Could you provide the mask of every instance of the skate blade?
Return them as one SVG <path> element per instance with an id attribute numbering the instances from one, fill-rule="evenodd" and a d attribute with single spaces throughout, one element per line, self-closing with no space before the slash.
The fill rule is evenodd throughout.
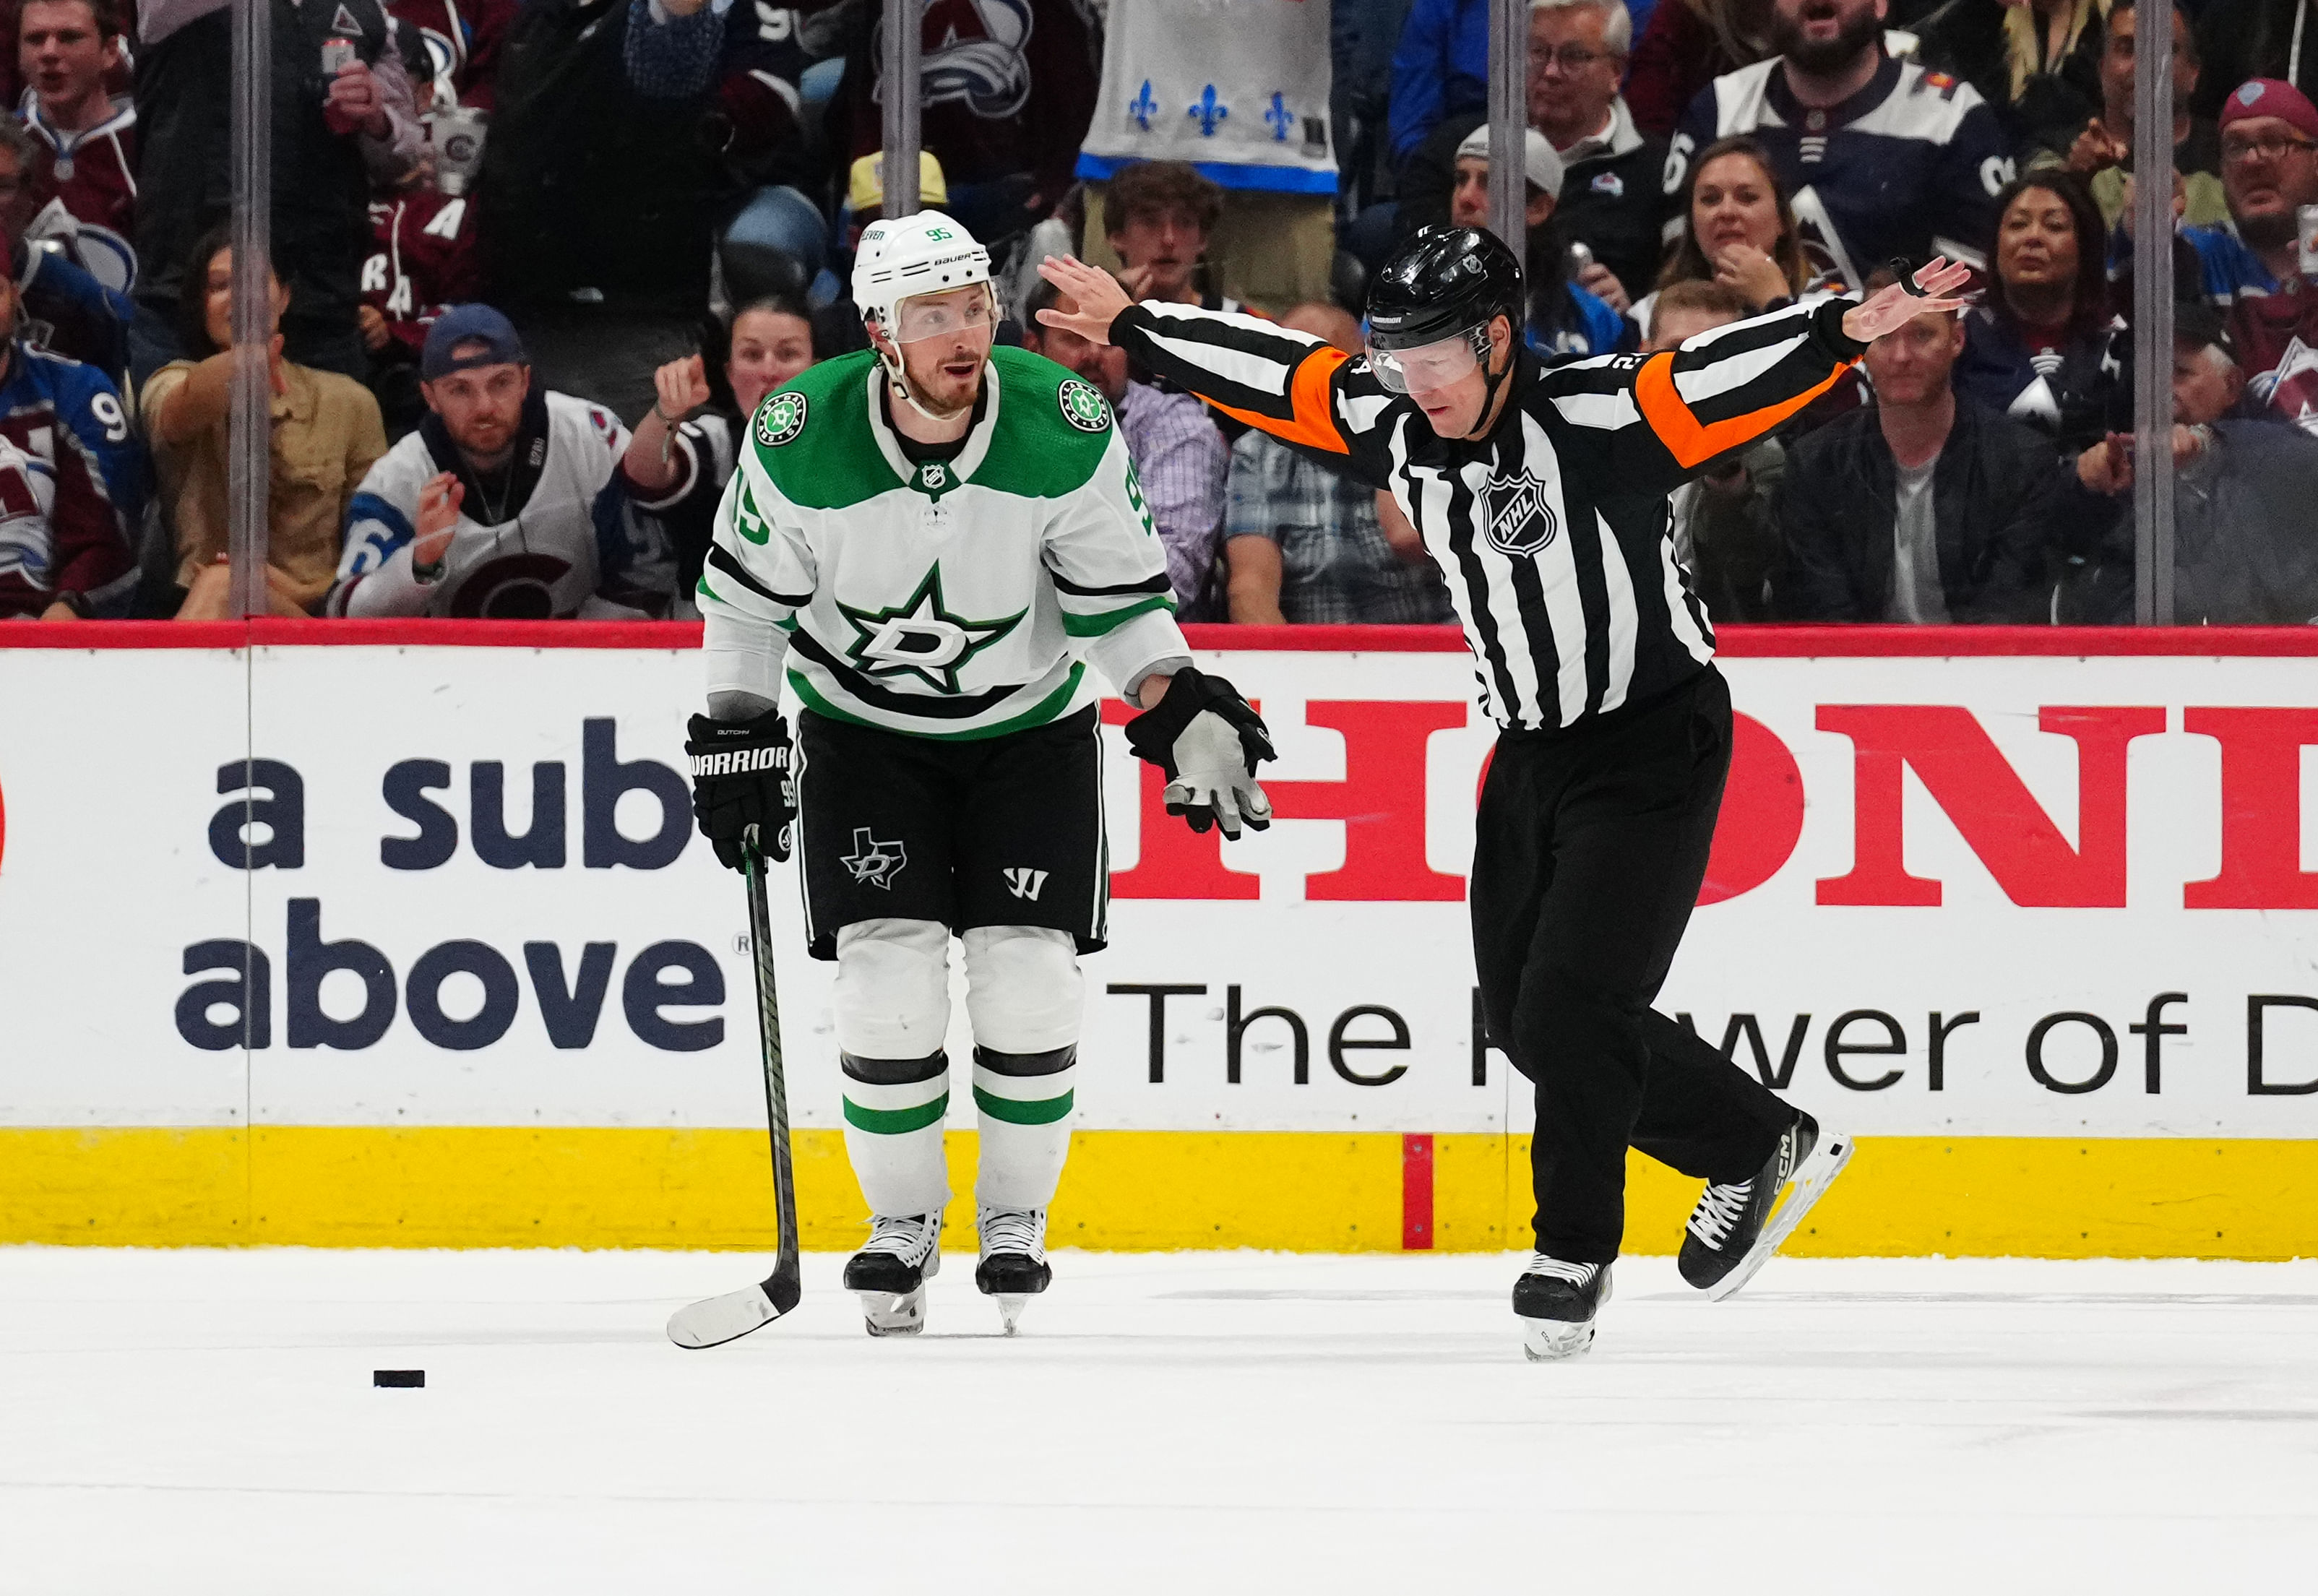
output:
<path id="1" fill-rule="evenodd" d="M 1788 1192 L 1746 1256 L 1728 1275 L 1705 1290 L 1708 1301 L 1721 1301 L 1737 1292 L 1767 1262 L 1850 1161 L 1855 1147 L 1849 1134 L 1822 1129 L 1819 1143 L 1792 1177 Z"/>
<path id="2" fill-rule="evenodd" d="M 924 1327 L 925 1290 L 922 1286 L 909 1293 L 897 1296 L 887 1292 L 858 1292 L 867 1332 L 874 1337 L 917 1335 Z"/>
<path id="3" fill-rule="evenodd" d="M 1004 1334 L 1010 1338 L 1018 1334 L 1019 1322 L 1025 1307 L 1030 1297 L 1030 1294 L 998 1293 L 992 1295 L 1001 1314 Z"/>

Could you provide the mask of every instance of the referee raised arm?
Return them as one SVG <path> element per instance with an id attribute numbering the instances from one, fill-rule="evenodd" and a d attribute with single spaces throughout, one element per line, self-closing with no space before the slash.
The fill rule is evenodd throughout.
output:
<path id="1" fill-rule="evenodd" d="M 1479 804 L 1469 897 L 1477 968 L 1488 1034 L 1535 1086 L 1536 1252 L 1513 1292 L 1532 1358 L 1585 1351 L 1622 1242 L 1626 1148 L 1633 1146 L 1708 1184 L 1689 1222 L 1679 1260 L 1685 1279 L 1717 1298 L 1737 1289 L 1774 1251 L 1850 1154 L 1850 1147 L 1652 1007 L 1703 883 L 1731 749 L 1730 699 L 1712 660 L 1712 632 L 1667 537 L 1668 492 L 1803 408 L 1877 337 L 1922 313 L 1952 310 L 1970 269 L 1937 261 L 1866 301 L 1831 299 L 1716 329 L 1657 356 L 1618 355 L 1543 369 L 1522 345 L 1525 300 L 1519 262 L 1493 234 L 1442 226 L 1420 231 L 1387 263 L 1371 289 L 1367 354 L 1356 357 L 1255 318 L 1128 300 L 1109 276 L 1064 256 L 1040 268 L 1079 308 L 1041 320 L 1123 348 L 1148 367 L 1237 417 L 1392 493 L 1445 576 L 1476 664 L 1482 704 L 1502 729 Z"/>

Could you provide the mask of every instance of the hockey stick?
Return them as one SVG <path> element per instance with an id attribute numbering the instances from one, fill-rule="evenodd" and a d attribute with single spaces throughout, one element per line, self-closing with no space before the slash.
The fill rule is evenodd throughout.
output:
<path id="1" fill-rule="evenodd" d="M 792 1153 L 772 941 L 763 861 L 753 826 L 744 840 L 744 861 L 749 896 L 750 934 L 777 1204 L 778 1247 L 775 1271 L 760 1284 L 690 1305 L 673 1314 L 666 1326 L 669 1338 L 679 1346 L 696 1350 L 735 1340 L 794 1310 L 801 1297 L 800 1266 Z"/>

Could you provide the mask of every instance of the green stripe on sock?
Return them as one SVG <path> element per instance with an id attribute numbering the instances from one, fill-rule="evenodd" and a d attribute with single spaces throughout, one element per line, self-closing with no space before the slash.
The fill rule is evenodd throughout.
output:
<path id="1" fill-rule="evenodd" d="M 1074 1092 L 1067 1089 L 1058 1097 L 1040 1100 L 1022 1101 L 995 1096 L 977 1085 L 975 1089 L 975 1099 L 980 1110 L 994 1118 L 1014 1124 L 1031 1125 L 1053 1124 L 1067 1116 L 1073 1108 Z"/>
<path id="2" fill-rule="evenodd" d="M 865 1107 L 846 1097 L 842 1104 L 844 1116 L 849 1124 L 863 1131 L 879 1134 L 898 1135 L 914 1132 L 940 1122 L 946 1114 L 949 1093 L 946 1091 L 930 1102 L 906 1109 L 883 1110 Z M 1068 1109 L 1067 1096 L 1063 1106 Z"/>

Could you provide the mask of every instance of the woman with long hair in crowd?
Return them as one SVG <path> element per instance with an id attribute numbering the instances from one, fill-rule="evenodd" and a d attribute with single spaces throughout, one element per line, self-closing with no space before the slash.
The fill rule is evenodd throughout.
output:
<path id="1" fill-rule="evenodd" d="M 1795 300 L 1813 288 L 1839 289 L 1839 283 L 1816 282 L 1801 239 L 1791 201 L 1763 148 L 1752 139 L 1736 135 L 1708 145 L 1693 164 L 1684 198 L 1685 228 L 1658 281 L 1659 290 L 1679 282 L 1716 282 L 1733 289 L 1756 316 Z M 1656 291 L 1636 305 L 1632 314 L 1648 333 Z"/>
<path id="2" fill-rule="evenodd" d="M 710 540 L 714 511 L 736 466 L 741 432 L 764 399 L 816 361 L 813 320 L 802 304 L 786 295 L 768 294 L 744 303 L 732 318 L 721 369 L 733 400 L 731 412 L 716 406 L 707 358 L 697 353 L 663 365 L 653 373 L 657 398 L 650 413 L 637 422 L 620 469 L 637 507 L 660 518 L 678 554 L 682 591 L 690 593 L 699 579 Z"/>
<path id="3" fill-rule="evenodd" d="M 2060 169 L 2042 168 L 2014 180 L 1998 196 L 1998 230 L 1990 257 L 1992 282 L 1984 301 L 1965 316 L 1966 345 L 1954 371 L 1960 390 L 2044 432 L 2064 448 L 2081 449 L 2103 437 L 2120 372 L 2111 347 L 2114 328 L 2106 271 L 2106 232 L 2096 203 L 2080 181 Z"/>
<path id="4" fill-rule="evenodd" d="M 222 223 L 198 241 L 184 270 L 178 337 L 186 356 L 164 365 L 147 381 L 141 399 L 178 554 L 175 583 L 187 591 L 179 619 L 226 619 L 229 604 L 228 416 L 233 363 L 231 314 L 233 255 L 229 229 Z M 369 390 L 346 377 L 284 361 L 281 321 L 290 301 L 289 291 L 271 273 L 271 483 L 268 499 L 267 601 L 271 614 L 286 616 L 308 614 L 328 596 L 335 578 L 348 506 L 369 469 L 388 449 L 379 408 Z"/>

